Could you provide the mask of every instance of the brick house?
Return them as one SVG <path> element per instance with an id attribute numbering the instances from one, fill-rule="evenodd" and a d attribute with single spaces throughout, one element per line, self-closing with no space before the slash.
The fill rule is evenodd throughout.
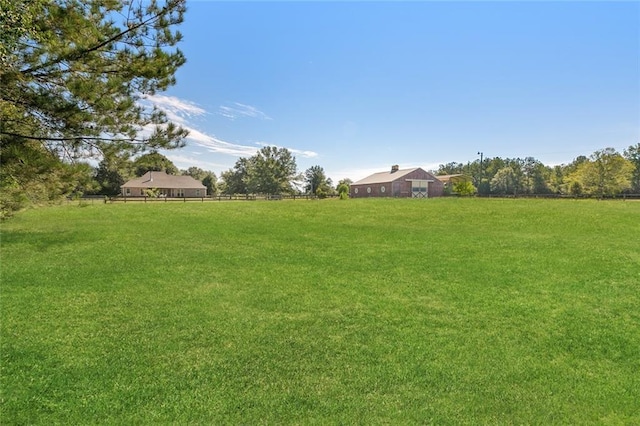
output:
<path id="1" fill-rule="evenodd" d="M 350 197 L 354 198 L 371 197 L 401 197 L 424 198 L 442 196 L 444 191 L 444 187 L 443 183 L 430 173 L 420 168 L 413 168 L 400 170 L 398 166 L 393 165 L 390 172 L 382 172 L 371 175 L 350 185 Z"/>
<path id="2" fill-rule="evenodd" d="M 207 188 L 200 182 L 190 176 L 181 176 L 169 175 L 162 171 L 149 171 L 142 176 L 131 180 L 121 186 L 121 194 L 126 197 L 141 197 L 147 195 L 147 190 L 152 189 L 157 189 L 161 197 L 203 197 L 207 196 Z"/>

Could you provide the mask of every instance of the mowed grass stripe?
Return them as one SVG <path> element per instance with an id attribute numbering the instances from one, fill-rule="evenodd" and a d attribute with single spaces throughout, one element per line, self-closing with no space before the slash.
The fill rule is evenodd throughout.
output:
<path id="1" fill-rule="evenodd" d="M 295 423 L 427 423 L 450 424 L 507 423 L 640 423 L 640 308 L 640 203 L 614 201 L 442 199 L 420 200 L 353 200 L 68 206 L 24 212 L 2 225 L 1 351 L 2 385 L 1 415 L 2 423 Z"/>

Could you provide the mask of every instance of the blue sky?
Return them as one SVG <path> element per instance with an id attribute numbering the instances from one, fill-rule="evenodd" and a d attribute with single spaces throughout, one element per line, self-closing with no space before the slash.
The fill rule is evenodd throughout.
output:
<path id="1" fill-rule="evenodd" d="M 334 181 L 347 177 L 356 180 L 374 172 L 387 170 L 391 165 L 435 169 L 441 163 L 475 161 L 479 150 L 487 157 L 535 157 L 546 164 L 562 164 L 607 146 L 621 150 L 640 141 L 640 2 L 236 2 L 190 1 L 184 23 L 179 28 L 185 37 L 180 46 L 188 61 L 177 73 L 177 85 L 148 100 L 166 109 L 170 116 L 191 130 L 186 148 L 165 153 L 181 168 L 196 166 L 219 173 L 232 167 L 239 156 L 249 157 L 265 144 L 288 148 L 295 154 L 299 171 L 320 164 Z"/>

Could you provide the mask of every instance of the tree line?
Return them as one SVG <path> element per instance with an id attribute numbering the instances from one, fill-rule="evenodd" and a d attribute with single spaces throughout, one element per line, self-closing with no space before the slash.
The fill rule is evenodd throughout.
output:
<path id="1" fill-rule="evenodd" d="M 544 194 L 584 195 L 604 197 L 624 193 L 640 194 L 640 143 L 630 146 L 621 153 L 612 148 L 597 150 L 588 157 L 581 155 L 568 164 L 548 166 L 533 157 L 519 158 L 486 158 L 467 163 L 452 162 L 440 165 L 434 174 L 439 175 L 461 174 L 466 178 L 447 190 L 451 191 L 469 195 L 475 193 L 482 195 L 511 195 Z"/>
<path id="2" fill-rule="evenodd" d="M 201 182 L 207 187 L 208 194 L 212 196 L 219 194 L 263 194 L 267 195 L 298 194 L 311 194 L 321 198 L 340 193 L 348 193 L 349 180 L 342 180 L 335 188 L 331 179 L 327 177 L 323 168 L 317 165 L 311 167 L 301 174 L 297 170 L 296 159 L 288 149 L 267 146 L 257 151 L 255 155 L 247 158 L 242 157 L 237 160 L 234 167 L 222 173 L 219 180 L 214 172 L 195 167 L 180 170 L 165 156 L 157 152 L 144 154 L 134 159 L 116 155 L 102 160 L 94 170 L 85 166 L 84 171 L 87 175 L 78 183 L 82 185 L 75 188 L 82 194 L 97 194 L 112 196 L 120 194 L 120 186 L 130 179 L 141 176 L 150 171 L 162 171 L 171 175 L 188 175 Z"/>

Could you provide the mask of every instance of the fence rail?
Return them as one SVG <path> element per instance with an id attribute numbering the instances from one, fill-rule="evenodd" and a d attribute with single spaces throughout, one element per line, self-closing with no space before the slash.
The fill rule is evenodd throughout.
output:
<path id="1" fill-rule="evenodd" d="M 535 198 L 558 199 L 596 199 L 627 200 L 640 200 L 640 194 L 626 194 L 609 195 L 585 195 L 557 194 L 482 194 L 476 195 L 481 198 Z"/>
<path id="2" fill-rule="evenodd" d="M 140 203 L 169 202 L 191 202 L 234 201 L 248 201 L 265 200 L 269 201 L 286 200 L 308 200 L 319 199 L 314 195 L 274 195 L 234 194 L 236 195 L 220 195 L 205 197 L 158 197 L 138 196 L 134 197 L 118 196 L 111 197 L 101 196 L 92 196 L 82 197 L 83 200 L 94 202 L 99 199 L 105 203 L 129 203 L 127 202 Z M 328 198 L 333 198 L 333 196 L 328 196 Z"/>
<path id="3" fill-rule="evenodd" d="M 216 201 L 220 202 L 225 201 L 252 201 L 263 200 L 267 201 L 290 200 L 314 200 L 320 198 L 314 195 L 254 195 L 236 194 L 234 195 L 219 195 L 207 197 L 150 197 L 146 196 L 132 197 L 119 196 L 111 197 L 99 195 L 89 195 L 81 197 L 79 201 L 85 203 L 142 203 L 173 202 L 212 202 Z M 523 198 L 546 199 L 591 199 L 628 200 L 640 200 L 640 194 L 621 194 L 604 196 L 590 195 L 543 194 L 484 194 L 476 196 L 480 198 L 504 198 L 508 199 Z M 459 197 L 453 193 L 444 197 Z M 326 198 L 337 198 L 338 196 L 331 195 Z M 75 199 L 68 198 L 68 202 L 74 201 Z"/>

